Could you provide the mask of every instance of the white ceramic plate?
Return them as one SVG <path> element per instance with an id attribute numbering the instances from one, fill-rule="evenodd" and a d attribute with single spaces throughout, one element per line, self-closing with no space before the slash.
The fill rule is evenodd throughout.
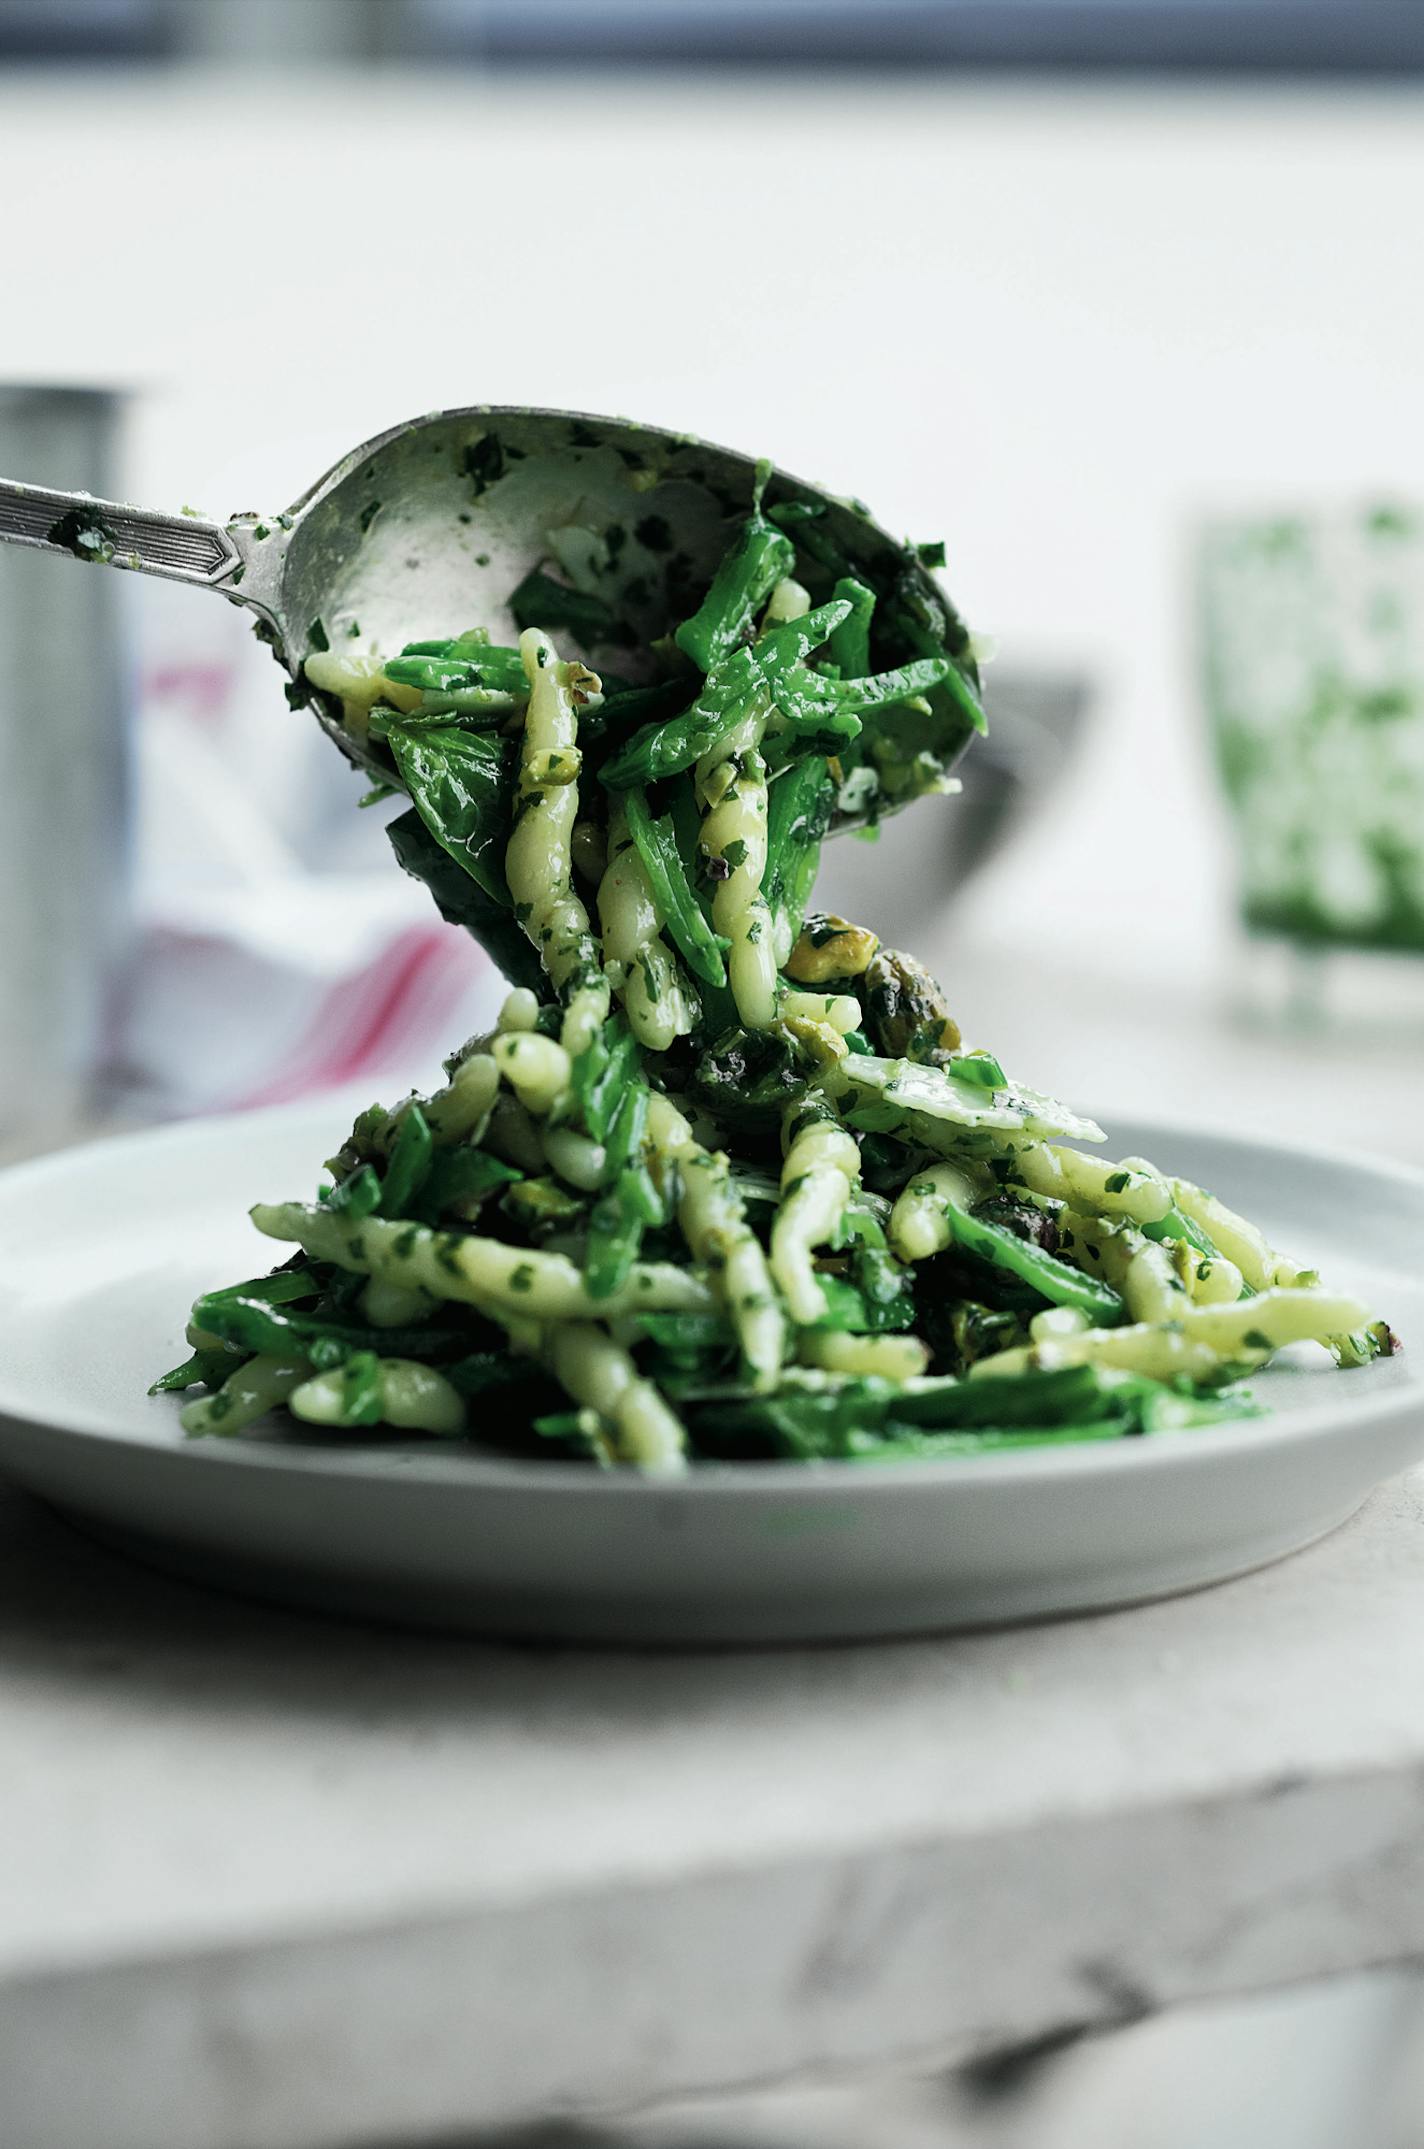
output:
<path id="1" fill-rule="evenodd" d="M 1256 1382 L 1271 1417 L 1141 1440 L 892 1466 L 771 1464 L 708 1467 L 671 1486 L 567 1464 L 507 1462 L 460 1443 L 299 1442 L 276 1435 L 187 1442 L 178 1425 L 178 1399 L 145 1397 L 154 1374 L 183 1356 L 186 1307 L 198 1291 L 264 1269 L 272 1252 L 245 1220 L 251 1201 L 305 1195 L 345 1122 L 332 1102 L 234 1120 L 201 1122 L 64 1153 L 0 1173 L 0 1468 L 92 1530 L 191 1577 L 333 1611 L 566 1640 L 657 1644 L 867 1636 L 1010 1620 L 1130 1602 L 1222 1579 L 1305 1545 L 1349 1516 L 1375 1484 L 1424 1453 L 1424 1383 L 1408 1354 L 1349 1373 L 1281 1366 Z M 1359 1288 L 1424 1355 L 1424 1176 L 1179 1127 L 1116 1122 L 1109 1154 L 1142 1153 L 1209 1186 L 1342 1286 Z"/>

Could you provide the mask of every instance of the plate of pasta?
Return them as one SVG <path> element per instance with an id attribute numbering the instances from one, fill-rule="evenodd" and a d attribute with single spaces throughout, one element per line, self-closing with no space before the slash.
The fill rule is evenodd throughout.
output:
<path id="1" fill-rule="evenodd" d="M 1138 1600 L 1234 1575 L 1319 1537 L 1424 1448 L 1424 1398 L 1406 1352 L 1339 1374 L 1320 1346 L 1297 1346 L 1249 1381 L 1256 1415 L 1115 1437 L 1075 1438 L 1070 1423 L 1026 1446 L 962 1435 L 950 1452 L 855 1454 L 839 1460 L 699 1460 L 679 1473 L 593 1466 L 541 1434 L 512 1391 L 485 1390 L 458 1438 L 378 1426 L 339 1435 L 314 1422 L 270 1417 L 229 1438 L 184 1435 L 177 1398 L 145 1396 L 156 1363 L 185 1352 L 183 1307 L 252 1261 L 260 1243 L 243 1213 L 254 1188 L 295 1186 L 342 1127 L 331 1102 L 135 1135 L 10 1169 L 0 1182 L 0 1469 L 122 1549 L 197 1580 L 326 1611 L 584 1643 L 749 1643 L 906 1633 L 1056 1614 Z M 1145 1151 L 1211 1188 L 1228 1186 L 1280 1243 L 1310 1244 L 1334 1276 L 1416 1332 L 1424 1311 L 1416 1254 L 1424 1224 L 1424 1182 L 1383 1168 L 1190 1129 L 1107 1118 L 1114 1155 Z"/>
<path id="2" fill-rule="evenodd" d="M 317 619 L 297 686 L 401 809 L 387 829 L 398 862 L 495 958 L 510 984 L 495 1027 L 457 1047 L 428 1091 L 335 1119 L 331 1104 L 141 1135 L 4 1175 L 0 1464 L 86 1520 L 167 1564 L 326 1607 L 580 1640 L 733 1641 L 895 1632 L 1114 1604 L 1232 1574 L 1319 1535 L 1424 1446 L 1424 1411 L 1398 1342 L 1415 1312 L 1424 1182 L 1373 1165 L 1193 1130 L 1095 1119 L 1011 1074 L 914 954 L 815 904 L 822 841 L 959 787 L 950 771 L 984 721 L 975 645 L 934 576 L 941 548 L 890 544 L 855 504 L 829 519 L 759 465 L 707 576 L 665 573 L 661 614 L 650 615 L 648 556 L 669 552 L 671 530 L 643 496 L 637 560 L 605 530 L 550 533 L 551 554 L 484 620 L 371 651 L 340 618 Z"/>

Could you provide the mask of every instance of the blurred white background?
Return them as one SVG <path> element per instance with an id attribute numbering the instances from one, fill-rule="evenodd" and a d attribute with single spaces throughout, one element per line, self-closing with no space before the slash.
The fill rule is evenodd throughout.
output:
<path id="1" fill-rule="evenodd" d="M 1036 1083 L 1100 1102 L 1423 1156 L 1415 1040 L 1269 1036 L 1227 1020 L 1233 970 L 1229 860 L 1196 702 L 1187 566 L 1193 521 L 1205 508 L 1283 506 L 1424 488 L 1424 293 L 1417 226 L 1424 193 L 1424 91 L 1407 78 L 1297 83 L 801 69 L 758 73 L 338 64 L 324 57 L 349 12 L 379 29 L 381 0 L 226 0 L 192 11 L 201 65 L 0 71 L 0 361 L 7 379 L 126 387 L 125 493 L 152 506 L 279 509 L 357 441 L 416 411 L 485 400 L 583 406 L 701 432 L 863 496 L 889 526 L 947 541 L 949 588 L 1006 667 L 1086 675 L 1092 718 L 1082 750 L 1030 826 L 926 931 L 921 951 L 944 973 L 965 1029 Z M 391 870 L 377 818 L 350 812 L 360 788 L 306 716 L 292 713 L 243 616 L 193 594 L 137 582 L 124 587 L 143 682 L 138 891 L 159 952 L 122 1046 L 169 1109 L 260 1096 L 323 1073 L 321 1026 L 359 1030 L 361 1009 L 336 1002 L 383 948 L 410 970 L 433 932 L 423 893 Z M 464 948 L 397 1005 L 388 1072 L 415 1080 L 495 987 Z M 908 871 L 893 824 L 878 851 L 890 883 Z M 1258 2072 L 1252 2110 L 1281 2108 Z M 1193 2149 L 1230 2141 L 1201 2121 Z M 1379 16 L 1364 0 L 1319 14 Z"/>
<path id="2" fill-rule="evenodd" d="M 1087 670 L 1096 718 L 1086 748 L 1033 827 L 936 927 L 928 952 L 950 971 L 967 1026 L 1045 1081 L 1104 1096 L 1280 1120 L 1251 1094 L 1252 1045 L 1183 1063 L 1182 1010 L 1214 1021 L 1231 909 L 1224 853 L 1195 703 L 1185 563 L 1199 509 L 1405 489 L 1418 481 L 1424 290 L 1415 271 L 1424 135 L 1415 89 L 1005 85 L 942 78 L 432 70 L 243 67 L 240 36 L 226 65 L 202 70 L 0 75 L 0 260 L 10 377 L 124 384 L 134 391 L 125 490 L 150 505 L 280 506 L 354 442 L 415 410 L 489 399 L 622 411 L 752 448 L 866 498 L 890 526 L 947 539 L 950 588 L 1006 664 Z M 126 592 L 139 621 L 151 724 L 141 858 L 160 908 L 184 875 L 226 884 L 221 805 L 163 754 L 162 704 L 216 698 L 215 762 L 245 765 L 276 836 L 301 837 L 318 793 L 341 830 L 326 865 L 385 860 L 378 828 L 345 813 L 356 787 L 303 717 L 291 715 L 240 614 L 149 584 Z M 392 907 L 421 922 L 419 894 L 389 877 Z"/>

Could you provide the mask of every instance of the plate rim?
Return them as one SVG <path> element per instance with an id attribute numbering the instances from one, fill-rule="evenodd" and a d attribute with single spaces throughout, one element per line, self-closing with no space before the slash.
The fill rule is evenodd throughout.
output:
<path id="1" fill-rule="evenodd" d="M 493 1492 L 545 1491 L 552 1496 L 606 1499 L 655 1498 L 683 1501 L 712 1493 L 774 1493 L 818 1501 L 855 1491 L 866 1498 L 889 1497 L 903 1484 L 964 1488 L 1191 1468 L 1214 1457 L 1243 1457 L 1336 1436 L 1352 1437 L 1409 1415 L 1424 1405 L 1424 1389 L 1408 1382 L 1359 1399 L 1346 1420 L 1329 1396 L 1265 1414 L 1154 1437 L 884 1462 L 829 1458 L 813 1461 L 701 1462 L 682 1476 L 660 1476 L 631 1469 L 595 1471 L 575 1462 L 527 1460 L 484 1454 L 460 1441 L 293 1446 L 257 1440 L 185 1439 L 169 1446 L 108 1428 L 94 1411 L 65 1410 L 60 1416 L 11 1402 L 0 1363 L 0 1424 L 136 1456 L 166 1468 L 202 1458 L 203 1465 L 396 1483 L 413 1481 Z M 252 1110 L 206 1115 L 96 1138 L 0 1167 L 0 1197 L 33 1181 L 80 1174 L 97 1155 L 190 1147 L 278 1122 L 311 1120 L 333 1103 L 339 1117 L 347 1091 Z M 1265 1134 L 1245 1133 L 1216 1121 L 1162 1117 L 1121 1104 L 1101 1114 L 1130 1120 L 1168 1142 L 1204 1138 L 1290 1160 L 1345 1169 L 1410 1192 L 1424 1210 L 1424 1169 L 1333 1144 L 1304 1144 Z M 458 1456 L 458 1480 L 448 1466 Z M 173 1399 L 150 1398 L 160 1408 Z"/>

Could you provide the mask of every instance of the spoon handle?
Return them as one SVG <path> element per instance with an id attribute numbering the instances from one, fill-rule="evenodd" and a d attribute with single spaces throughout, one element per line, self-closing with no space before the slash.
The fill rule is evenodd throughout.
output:
<path id="1" fill-rule="evenodd" d="M 174 515 L 96 500 L 87 494 L 58 491 L 0 479 L 0 540 L 72 555 L 78 559 L 205 586 L 221 586 L 242 564 L 242 554 L 224 526 L 191 514 Z"/>

